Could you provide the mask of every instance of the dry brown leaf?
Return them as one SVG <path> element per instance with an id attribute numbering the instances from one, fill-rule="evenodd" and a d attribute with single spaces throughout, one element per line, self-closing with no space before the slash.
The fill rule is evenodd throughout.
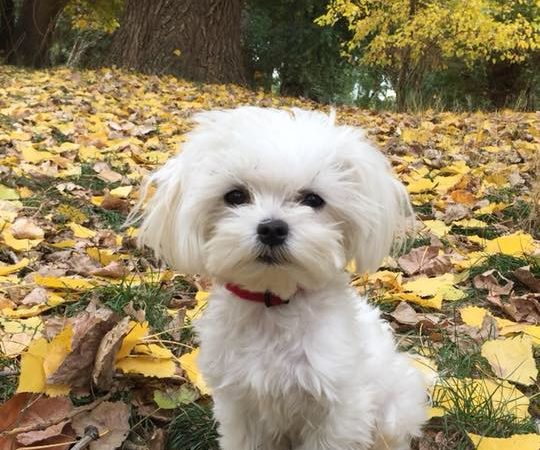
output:
<path id="1" fill-rule="evenodd" d="M 517 322 L 525 322 L 533 324 L 540 324 L 540 294 L 531 293 L 520 296 L 512 296 L 509 298 L 509 302 L 503 305 L 504 310 L 511 318 Z"/>
<path id="2" fill-rule="evenodd" d="M 22 299 L 21 303 L 27 305 L 31 305 L 42 304 L 47 303 L 48 299 L 48 295 L 46 289 L 42 287 L 36 287 L 28 294 Z"/>
<path id="3" fill-rule="evenodd" d="M 416 311 L 406 302 L 400 302 L 393 312 L 389 314 L 394 318 L 394 319 L 400 323 L 415 326 L 419 321 Z"/>
<path id="4" fill-rule="evenodd" d="M 409 275 L 420 274 L 418 273 L 425 274 L 429 276 L 434 276 L 446 273 L 452 268 L 451 259 L 445 255 L 439 255 L 439 247 L 433 246 L 422 246 L 412 250 L 407 254 L 398 259 L 398 263 L 403 270 Z"/>
<path id="5" fill-rule="evenodd" d="M 66 424 L 70 423 L 70 420 L 65 420 L 42 430 L 36 430 L 18 434 L 16 440 L 21 444 L 27 446 L 44 440 L 55 436 L 59 436 L 62 432 Z"/>
<path id="6" fill-rule="evenodd" d="M 102 436 L 97 440 L 90 443 L 89 450 L 113 450 L 119 447 L 123 443 L 129 432 L 129 409 L 128 405 L 120 401 L 116 402 L 104 402 L 98 405 L 95 409 L 88 413 L 83 413 L 74 417 L 71 424 L 79 436 L 82 436 L 86 427 L 91 425 L 96 427 Z"/>
<path id="7" fill-rule="evenodd" d="M 43 229 L 36 224 L 32 220 L 25 217 L 17 219 L 12 225 L 10 229 L 13 236 L 17 239 L 43 239 L 45 234 Z"/>
<path id="8" fill-rule="evenodd" d="M 45 338 L 49 341 L 51 340 L 65 328 L 69 321 L 69 319 L 65 317 L 53 316 L 47 318 L 44 322 L 43 334 Z"/>
<path id="9" fill-rule="evenodd" d="M 493 316 L 486 314 L 483 318 L 480 328 L 471 326 L 465 324 L 459 325 L 453 328 L 453 332 L 448 335 L 449 339 L 453 342 L 463 351 L 468 353 L 474 350 L 477 344 L 480 344 L 488 340 L 498 339 L 499 333 L 496 320 Z M 469 339 L 463 339 L 463 335 L 469 336 L 476 344 L 473 344 Z"/>
<path id="10" fill-rule="evenodd" d="M 122 180 L 123 176 L 119 173 L 107 168 L 100 171 L 97 177 L 104 181 L 111 183 L 118 182 Z"/>
<path id="11" fill-rule="evenodd" d="M 99 268 L 98 264 L 86 254 L 73 254 L 69 261 L 70 267 L 71 265 L 71 270 L 77 274 L 84 276 L 88 276 L 92 274 L 93 271 Z"/>
<path id="12" fill-rule="evenodd" d="M 477 200 L 475 196 L 470 192 L 465 190 L 459 189 L 460 190 L 456 190 L 452 191 L 450 195 L 453 201 L 457 203 L 461 203 L 467 205 L 473 205 L 475 204 Z"/>
<path id="13" fill-rule="evenodd" d="M 106 193 L 100 206 L 104 209 L 109 210 L 113 210 L 120 211 L 125 213 L 129 211 L 130 206 L 129 201 L 115 196 L 108 193 Z"/>
<path id="14" fill-rule="evenodd" d="M 409 275 L 412 275 L 416 273 L 420 272 L 427 262 L 439 255 L 439 249 L 435 247 L 429 246 L 423 246 L 415 248 L 405 255 L 400 257 L 398 261 L 399 266 Z"/>
<path id="15" fill-rule="evenodd" d="M 133 301 L 131 301 L 123 308 L 123 312 L 134 319 L 136 320 L 134 321 L 141 323 L 145 322 L 146 318 L 146 314 L 144 309 L 135 309 L 133 303 Z"/>
<path id="16" fill-rule="evenodd" d="M 148 450 L 165 450 L 166 445 L 167 441 L 167 433 L 163 428 L 158 428 L 153 434 L 148 443 Z"/>
<path id="17" fill-rule="evenodd" d="M 534 292 L 540 293 L 540 279 L 536 277 L 532 274 L 530 270 L 530 266 L 527 266 L 516 269 L 512 274 L 515 278 Z"/>
<path id="18" fill-rule="evenodd" d="M 125 277 L 129 273 L 127 269 L 124 264 L 120 261 L 111 261 L 107 266 L 95 269 L 90 273 L 95 276 L 99 276 L 116 279 L 120 279 Z"/>
<path id="19" fill-rule="evenodd" d="M 444 222 L 449 223 L 458 220 L 466 218 L 471 216 L 471 209 L 463 204 L 450 204 L 446 209 L 445 214 L 444 212 L 443 218 Z"/>
<path id="20" fill-rule="evenodd" d="M 513 283 L 511 280 L 507 280 L 504 286 L 500 285 L 496 277 L 493 275 L 496 271 L 494 268 L 483 273 L 478 275 L 473 278 L 473 284 L 475 288 L 480 289 L 484 289 L 488 290 L 492 294 L 503 295 L 507 295 L 511 292 L 513 287 Z"/>
<path id="21" fill-rule="evenodd" d="M 184 325 L 185 324 L 186 310 L 185 308 L 180 308 L 177 312 L 173 319 L 169 322 L 167 326 L 167 330 L 172 337 L 177 340 L 180 341 Z"/>
<path id="22" fill-rule="evenodd" d="M 15 357 L 21 354 L 33 340 L 41 336 L 41 334 L 32 330 L 28 330 L 28 332 L 6 333 L 0 330 L 0 354 L 9 358 Z"/>
<path id="23" fill-rule="evenodd" d="M 73 337 L 71 345 L 71 351 L 66 357 L 59 367 L 52 375 L 48 377 L 47 382 L 53 384 L 66 384 L 71 386 L 74 391 L 81 393 L 86 393 L 90 387 L 92 372 L 96 355 L 101 341 L 105 334 L 112 329 L 116 322 L 113 312 L 109 308 L 103 307 L 97 307 L 91 303 L 86 310 L 79 314 L 73 321 Z"/>
<path id="24" fill-rule="evenodd" d="M 92 379 L 93 383 L 97 388 L 105 390 L 110 389 L 113 380 L 115 357 L 123 339 L 129 330 L 130 317 L 124 317 L 121 321 L 114 326 L 111 330 L 107 332 L 101 341 L 95 357 L 95 364 L 92 373 Z"/>
<path id="25" fill-rule="evenodd" d="M 25 393 L 18 393 L 0 407 L 0 432 L 22 427 L 31 426 L 39 429 L 41 424 L 50 423 L 51 419 L 61 421 L 69 415 L 73 408 L 71 401 L 66 397 L 59 397 L 51 398 Z M 19 447 L 15 442 L 19 435 L 7 435 L 2 437 L 0 433 L 0 448 L 10 450 Z M 36 440 L 41 440 L 52 437 L 55 430 L 50 430 L 47 437 L 46 435 Z M 31 439 L 37 435 L 30 435 L 22 438 Z"/>

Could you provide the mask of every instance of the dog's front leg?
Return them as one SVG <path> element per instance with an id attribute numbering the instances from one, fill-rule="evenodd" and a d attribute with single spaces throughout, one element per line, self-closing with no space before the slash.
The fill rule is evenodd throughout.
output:
<path id="1" fill-rule="evenodd" d="M 373 417 L 368 410 L 361 411 L 361 408 L 351 407 L 344 405 L 333 405 L 326 416 L 319 423 L 312 423 L 306 426 L 301 434 L 304 436 L 303 442 L 293 450 L 372 450 L 373 440 Z"/>
<path id="2" fill-rule="evenodd" d="M 235 394 L 221 390 L 214 393 L 214 415 L 219 424 L 218 429 L 220 436 L 219 441 L 221 450 L 266 450 L 263 437 L 261 431 L 261 426 L 248 401 L 240 398 Z M 268 449 L 274 450 L 271 446 Z"/>
<path id="3" fill-rule="evenodd" d="M 214 413 L 215 417 L 218 422 L 218 429 L 220 436 L 219 441 L 221 450 L 257 450 L 258 444 L 255 433 L 255 424 L 249 416 L 248 411 L 246 411 L 244 402 L 228 398 L 227 394 L 214 392 Z"/>

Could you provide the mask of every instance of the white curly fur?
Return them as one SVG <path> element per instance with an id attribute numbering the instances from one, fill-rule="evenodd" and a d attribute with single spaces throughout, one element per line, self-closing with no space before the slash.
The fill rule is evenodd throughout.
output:
<path id="1" fill-rule="evenodd" d="M 242 107 L 234 110 L 209 112 L 196 115 L 197 127 L 189 134 L 181 152 L 149 179 L 158 189 L 148 205 L 138 239 L 178 271 L 211 275 L 216 285 L 202 318 L 195 324 L 201 345 L 199 366 L 213 393 L 222 450 L 408 450 L 410 437 L 419 435 L 425 416 L 426 388 L 421 376 L 406 356 L 397 352 L 390 327 L 380 319 L 379 312 L 348 286 L 348 278 L 343 269 L 348 261 L 355 260 L 359 270 L 374 270 L 389 253 L 394 239 L 411 213 L 406 191 L 393 175 L 385 157 L 368 143 L 359 129 L 335 125 L 333 117 L 317 112 Z M 270 265 L 258 260 L 263 247 L 257 239 L 257 225 L 268 218 L 286 221 L 290 230 L 285 244 L 279 251 L 279 263 Z M 231 282 L 253 291 L 269 291 L 290 300 L 289 304 L 270 307 L 237 298 L 222 286 Z M 239 186 L 249 192 L 249 203 L 232 207 L 223 202 L 225 193 Z M 304 191 L 314 191 L 326 201 L 321 210 L 300 204 L 299 199 Z"/>

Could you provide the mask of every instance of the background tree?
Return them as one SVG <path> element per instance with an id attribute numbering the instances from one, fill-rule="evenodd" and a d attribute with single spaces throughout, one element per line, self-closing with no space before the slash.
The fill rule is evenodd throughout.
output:
<path id="1" fill-rule="evenodd" d="M 120 22 L 120 27 L 115 34 L 108 61 L 119 66 L 152 73 L 170 73 L 190 79 L 208 82 L 223 82 L 246 83 L 245 57 L 242 47 L 242 16 L 243 0 L 126 0 L 125 13 Z"/>
<path id="2" fill-rule="evenodd" d="M 313 21 L 324 12 L 327 4 L 327 0 L 280 0 L 269 2 L 265 0 L 251 0 L 248 4 L 246 14 L 248 21 L 246 32 L 246 44 L 248 48 L 251 65 L 251 69 L 255 71 L 255 83 L 269 89 L 275 86 L 282 95 L 301 96 L 324 102 L 343 102 L 351 101 L 355 78 L 354 67 L 340 55 L 340 35 L 348 31 L 338 27 L 321 29 Z"/>
<path id="3" fill-rule="evenodd" d="M 390 0 L 386 2 L 375 0 L 331 0 L 326 13 L 316 21 L 321 25 L 334 25 L 343 20 L 351 32 L 351 38 L 345 42 L 344 50 L 350 54 L 361 49 L 361 62 L 367 65 L 381 68 L 388 76 L 396 93 L 397 109 L 405 109 L 408 94 L 416 94 L 420 89 L 427 73 L 446 68 L 449 60 L 458 60 L 469 66 L 480 61 L 488 61 L 494 64 L 500 63 L 525 65 L 540 48 L 538 4 L 535 0 L 520 0 L 512 3 L 501 0 L 460 0 L 448 1 Z"/>
<path id="4" fill-rule="evenodd" d="M 9 0 L 2 0 L 1 4 L 2 24 L 2 35 L 6 32 L 8 40 L 4 41 L 4 47 L 3 51 L 9 63 L 35 67 L 44 67 L 48 62 L 47 58 L 56 21 L 59 15 L 69 0 L 25 0 L 21 3 L 19 14 L 15 14 L 14 2 Z"/>
<path id="5" fill-rule="evenodd" d="M 13 47 L 15 20 L 15 6 L 13 0 L 0 0 L 0 57 L 6 57 L 8 53 Z"/>

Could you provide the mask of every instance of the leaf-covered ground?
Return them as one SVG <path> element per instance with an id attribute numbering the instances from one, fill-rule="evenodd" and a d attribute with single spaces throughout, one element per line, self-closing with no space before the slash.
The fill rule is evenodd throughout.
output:
<path id="1" fill-rule="evenodd" d="M 191 320 L 203 309 L 210 285 L 198 277 L 182 277 L 157 265 L 150 253 L 134 246 L 135 228 L 121 229 L 127 213 L 138 198 L 140 180 L 177 151 L 192 123 L 190 118 L 195 111 L 243 105 L 316 108 L 315 104 L 248 91 L 232 86 L 199 85 L 175 79 L 134 75 L 112 70 L 30 72 L 0 66 L 0 402 L 0 448 L 68 448 L 94 424 L 100 436 L 92 448 L 181 449 L 216 449 L 215 430 L 209 414 L 210 394 L 196 370 Z M 421 449 L 505 449 L 536 450 L 540 447 L 538 377 L 540 334 L 540 185 L 540 122 L 538 114 L 506 111 L 499 113 L 429 113 L 418 115 L 370 112 L 351 108 L 339 108 L 338 121 L 364 127 L 373 141 L 386 153 L 411 194 L 418 217 L 417 230 L 397 256 L 388 259 L 378 273 L 369 276 L 351 275 L 352 284 L 378 304 L 397 332 L 400 346 L 412 353 L 430 381 L 433 403 L 425 436 L 415 445 Z"/>

